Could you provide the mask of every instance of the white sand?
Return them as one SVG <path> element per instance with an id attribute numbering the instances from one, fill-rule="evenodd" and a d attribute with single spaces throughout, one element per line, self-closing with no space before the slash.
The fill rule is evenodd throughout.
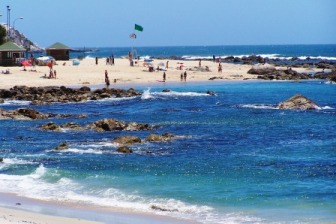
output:
<path id="1" fill-rule="evenodd" d="M 0 71 L 10 70 L 11 74 L 0 74 L 0 88 L 7 89 L 16 85 L 37 86 L 63 86 L 104 85 L 104 73 L 107 69 L 111 83 L 111 87 L 113 87 L 113 80 L 117 78 L 117 83 L 121 84 L 140 83 L 156 83 L 163 78 L 163 71 L 149 72 L 147 67 L 143 66 L 143 62 L 140 62 L 136 65 L 132 67 L 127 59 L 115 59 L 115 66 L 106 65 L 105 59 L 99 59 L 98 65 L 95 64 L 95 59 L 88 58 L 80 61 L 80 65 L 76 66 L 72 65 L 72 61 L 58 61 L 54 68 L 57 72 L 57 79 L 48 79 L 42 78 L 45 74 L 49 76 L 49 68 L 46 66 L 26 67 L 27 71 L 23 71 L 23 67 L 0 67 Z M 190 71 L 187 69 L 193 69 L 199 66 L 198 61 L 183 61 L 169 60 L 169 66 L 166 72 L 167 78 L 166 82 L 180 82 L 180 74 L 187 70 L 187 75 L 187 81 L 206 81 L 215 76 L 230 80 L 256 79 L 255 75 L 246 74 L 251 67 L 250 65 L 238 65 L 222 63 L 223 70 L 222 73 L 217 72 L 218 64 L 210 61 L 202 61 L 202 68 L 209 67 L 210 72 L 194 71 Z M 155 69 L 160 62 L 166 64 L 166 60 L 154 60 L 153 64 Z M 185 64 L 182 71 L 178 69 L 180 62 Z"/>

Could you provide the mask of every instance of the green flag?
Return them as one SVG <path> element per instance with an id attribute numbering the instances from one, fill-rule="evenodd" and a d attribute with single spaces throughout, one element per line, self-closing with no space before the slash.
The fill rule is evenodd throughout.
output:
<path id="1" fill-rule="evenodd" d="M 137 24 L 135 24 L 135 28 L 134 29 L 141 32 L 143 31 L 143 27 Z"/>

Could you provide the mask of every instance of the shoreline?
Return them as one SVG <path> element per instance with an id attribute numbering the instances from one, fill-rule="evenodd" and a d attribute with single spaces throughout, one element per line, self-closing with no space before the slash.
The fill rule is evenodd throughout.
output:
<path id="1" fill-rule="evenodd" d="M 176 224 L 190 224 L 196 222 L 193 220 L 184 220 L 164 215 L 150 214 L 142 213 L 125 209 L 121 209 L 109 207 L 102 207 L 86 204 L 76 204 L 73 202 L 62 202 L 43 200 L 28 198 L 9 193 L 0 192 L 0 221 L 2 224 L 13 223 L 34 223 L 55 224 L 59 223 L 74 224 L 80 223 L 83 224 L 91 224 L 112 223 L 120 223 L 129 224 L 133 223 L 144 224 L 150 223 L 169 224 L 167 223 Z"/>
<path id="2" fill-rule="evenodd" d="M 67 86 L 71 87 L 92 86 L 105 86 L 104 75 L 106 69 L 111 83 L 109 88 L 120 87 L 126 88 L 130 86 L 145 85 L 156 85 L 176 83 L 210 82 L 219 80 L 224 81 L 260 80 L 257 75 L 247 73 L 253 66 L 249 65 L 226 63 L 222 63 L 222 72 L 218 72 L 218 63 L 210 61 L 201 61 L 201 68 L 198 61 L 160 60 L 154 60 L 153 65 L 155 69 L 158 66 L 165 67 L 168 61 L 168 69 L 160 71 L 149 72 L 147 67 L 144 66 L 143 62 L 139 62 L 134 66 L 130 66 L 128 59 L 123 59 L 119 58 L 115 59 L 115 65 L 106 65 L 105 59 L 100 59 L 97 66 L 94 58 L 86 58 L 81 60 L 79 65 L 73 65 L 71 61 L 56 61 L 57 65 L 52 68 L 57 71 L 57 78 L 53 79 L 43 78 L 49 74 L 49 67 L 45 66 L 26 67 L 26 71 L 21 67 L 0 67 L 0 72 L 9 69 L 10 74 L 1 74 L 0 85 L 1 89 L 9 89 L 15 86 L 42 87 L 47 86 Z M 301 72 L 317 72 L 323 70 L 315 68 L 305 68 L 301 67 L 292 69 Z M 187 72 L 186 82 L 181 80 L 181 73 Z M 166 82 L 162 82 L 164 72 L 167 74 Z M 183 64 L 182 70 L 178 69 L 181 64 Z M 215 77 L 219 79 L 213 80 L 208 80 Z M 204 70 L 207 67 L 209 71 Z M 278 69 L 285 69 L 280 67 Z"/>

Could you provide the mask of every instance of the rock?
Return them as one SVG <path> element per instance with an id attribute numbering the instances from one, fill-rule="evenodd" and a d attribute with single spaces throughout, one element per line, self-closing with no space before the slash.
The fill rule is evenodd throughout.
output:
<path id="1" fill-rule="evenodd" d="M 126 146 L 121 146 L 123 147 L 119 147 L 117 150 L 117 152 L 127 154 L 133 153 L 132 149 L 130 149 L 130 148 Z"/>
<path id="2" fill-rule="evenodd" d="M 88 125 L 88 128 L 91 129 L 101 132 L 104 131 L 136 131 L 147 130 L 151 130 L 154 128 L 148 124 L 144 124 L 133 122 L 127 123 L 113 119 L 104 119 L 95 122 L 92 124 Z"/>
<path id="3" fill-rule="evenodd" d="M 205 92 L 209 95 L 214 96 L 215 94 L 215 92 L 211 91 L 209 91 Z"/>
<path id="4" fill-rule="evenodd" d="M 127 145 L 131 145 L 139 143 L 141 143 L 141 139 L 139 137 L 133 136 L 120 136 L 122 137 L 118 137 L 113 140 L 114 143 L 117 143 L 124 146 Z"/>
<path id="5" fill-rule="evenodd" d="M 252 66 L 252 68 L 246 73 L 250 74 L 261 75 L 269 74 L 275 71 L 276 70 L 274 66 L 269 64 L 259 64 Z"/>
<path id="6" fill-rule="evenodd" d="M 0 104 L 4 103 L 4 99 L 0 98 Z"/>
<path id="7" fill-rule="evenodd" d="M 29 108 L 21 108 L 17 110 L 19 114 L 24 116 L 27 117 L 28 117 L 34 120 L 37 119 L 45 119 L 49 116 L 41 114 L 37 111 Z"/>
<path id="8" fill-rule="evenodd" d="M 3 163 L 3 159 L 4 160 L 1 156 L 0 158 L 0 163 Z"/>
<path id="9" fill-rule="evenodd" d="M 64 150 L 69 149 L 69 147 L 67 143 L 68 142 L 64 142 L 60 144 L 60 145 L 55 148 L 55 150 Z"/>
<path id="10" fill-rule="evenodd" d="M 61 131 L 61 127 L 58 125 L 52 122 L 50 122 L 41 126 L 39 127 L 43 130 L 52 131 Z"/>
<path id="11" fill-rule="evenodd" d="M 171 92 L 171 90 L 169 89 L 166 89 L 162 90 L 162 92 Z"/>
<path id="12" fill-rule="evenodd" d="M 174 139 L 174 135 L 170 133 L 166 133 L 162 135 L 154 134 L 150 134 L 146 139 L 146 141 L 151 142 L 159 142 L 168 141 L 172 139 L 173 137 Z"/>
<path id="13" fill-rule="evenodd" d="M 93 124 L 89 125 L 89 128 L 93 129 L 93 130 L 101 132 L 104 131 L 110 131 L 119 130 L 123 130 L 126 126 L 125 122 L 120 121 L 113 119 L 104 119 L 94 122 Z"/>
<path id="14" fill-rule="evenodd" d="M 79 124 L 72 122 L 68 122 L 70 123 L 67 123 L 63 125 L 61 125 L 61 128 L 67 129 L 76 130 L 78 131 L 83 129 Z"/>
<path id="15" fill-rule="evenodd" d="M 308 110 L 312 110 L 320 108 L 318 105 L 309 99 L 299 94 L 298 94 L 283 102 L 279 103 L 277 108 L 280 109 L 291 109 Z"/>

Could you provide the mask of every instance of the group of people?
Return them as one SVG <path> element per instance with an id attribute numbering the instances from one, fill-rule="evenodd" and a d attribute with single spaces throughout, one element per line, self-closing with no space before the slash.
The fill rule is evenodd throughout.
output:
<path id="1" fill-rule="evenodd" d="M 114 65 L 115 63 L 114 55 L 111 56 L 106 58 L 106 65 Z"/>

